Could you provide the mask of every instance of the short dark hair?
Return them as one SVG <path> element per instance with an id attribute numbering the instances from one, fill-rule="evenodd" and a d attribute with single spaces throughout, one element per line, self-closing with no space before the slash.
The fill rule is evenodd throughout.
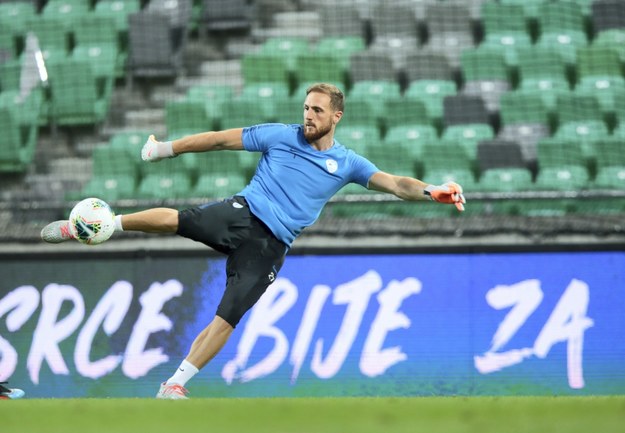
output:
<path id="1" fill-rule="evenodd" d="M 316 83 L 309 86 L 306 90 L 306 95 L 312 92 L 316 92 L 325 94 L 330 97 L 330 104 L 332 109 L 336 111 L 344 111 L 344 102 L 345 98 L 343 92 L 336 86 L 331 84 L 325 83 Z"/>

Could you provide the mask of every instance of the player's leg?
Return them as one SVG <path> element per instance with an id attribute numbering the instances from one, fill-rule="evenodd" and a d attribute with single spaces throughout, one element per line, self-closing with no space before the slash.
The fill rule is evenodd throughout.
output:
<path id="1" fill-rule="evenodd" d="M 148 233 L 176 233 L 178 226 L 178 210 L 167 208 L 155 208 L 129 214 L 116 216 L 116 231 L 126 230 L 133 231 L 140 231 Z M 41 230 L 41 237 L 45 242 L 52 243 L 60 243 L 73 239 L 69 226 L 69 220 L 59 220 L 48 224 Z"/>

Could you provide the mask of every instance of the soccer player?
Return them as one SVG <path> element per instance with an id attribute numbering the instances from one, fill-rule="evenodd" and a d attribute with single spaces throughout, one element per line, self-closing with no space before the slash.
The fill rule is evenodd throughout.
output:
<path id="1" fill-rule="evenodd" d="M 304 228 L 313 224 L 330 198 L 346 184 L 354 182 L 371 189 L 392 194 L 402 199 L 411 201 L 428 200 L 455 205 L 462 212 L 465 201 L 461 186 L 452 182 L 437 187 L 413 178 L 393 175 L 379 170 L 372 162 L 348 149 L 334 139 L 335 129 L 343 114 L 344 94 L 331 84 L 319 83 L 308 87 L 303 107 L 303 124 L 264 124 L 222 131 L 201 133 L 162 143 L 150 135 L 142 150 L 142 160 L 154 162 L 184 153 L 224 150 L 243 150 L 262 153 L 256 172 L 247 187 L 231 198 L 180 211 L 166 208 L 156 208 L 115 217 L 116 230 L 130 230 L 154 233 L 173 233 L 205 244 L 227 255 L 226 268 L 227 279 L 225 292 L 213 320 L 195 339 L 188 354 L 174 374 L 161 385 L 156 398 L 171 399 L 186 399 L 185 384 L 220 351 L 243 316 L 257 301 L 276 277 L 291 245 Z M 52 222 L 42 230 L 41 237 L 46 242 L 56 243 L 71 239 L 67 221 Z"/>

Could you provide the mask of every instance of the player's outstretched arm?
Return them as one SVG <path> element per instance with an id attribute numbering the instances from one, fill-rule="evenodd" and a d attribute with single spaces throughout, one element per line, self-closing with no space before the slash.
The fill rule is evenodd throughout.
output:
<path id="1" fill-rule="evenodd" d="M 223 131 L 213 131 L 195 134 L 171 141 L 160 142 L 155 139 L 154 135 L 150 135 L 147 140 L 142 149 L 141 156 L 144 161 L 155 162 L 167 158 L 171 158 L 183 153 L 212 151 L 217 150 L 243 150 L 242 137 L 242 128 L 236 128 Z"/>
<path id="2" fill-rule="evenodd" d="M 439 186 L 428 184 L 420 180 L 404 176 L 399 176 L 393 175 L 383 172 L 377 172 L 369 179 L 369 188 L 374 190 L 393 194 L 402 199 L 411 201 L 424 200 L 431 200 L 442 203 L 454 204 L 459 211 L 463 211 L 466 201 L 463 195 L 463 191 L 461 186 L 454 182 L 448 182 Z"/>

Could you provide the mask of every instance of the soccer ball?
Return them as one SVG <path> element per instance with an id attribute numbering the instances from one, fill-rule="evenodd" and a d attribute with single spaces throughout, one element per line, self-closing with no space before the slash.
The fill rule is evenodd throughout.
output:
<path id="1" fill-rule="evenodd" d="M 103 200 L 96 198 L 87 198 L 75 205 L 70 214 L 69 221 L 70 230 L 75 239 L 82 243 L 90 245 L 97 245 L 109 239 L 115 230 L 114 214 L 109 205 Z"/>

